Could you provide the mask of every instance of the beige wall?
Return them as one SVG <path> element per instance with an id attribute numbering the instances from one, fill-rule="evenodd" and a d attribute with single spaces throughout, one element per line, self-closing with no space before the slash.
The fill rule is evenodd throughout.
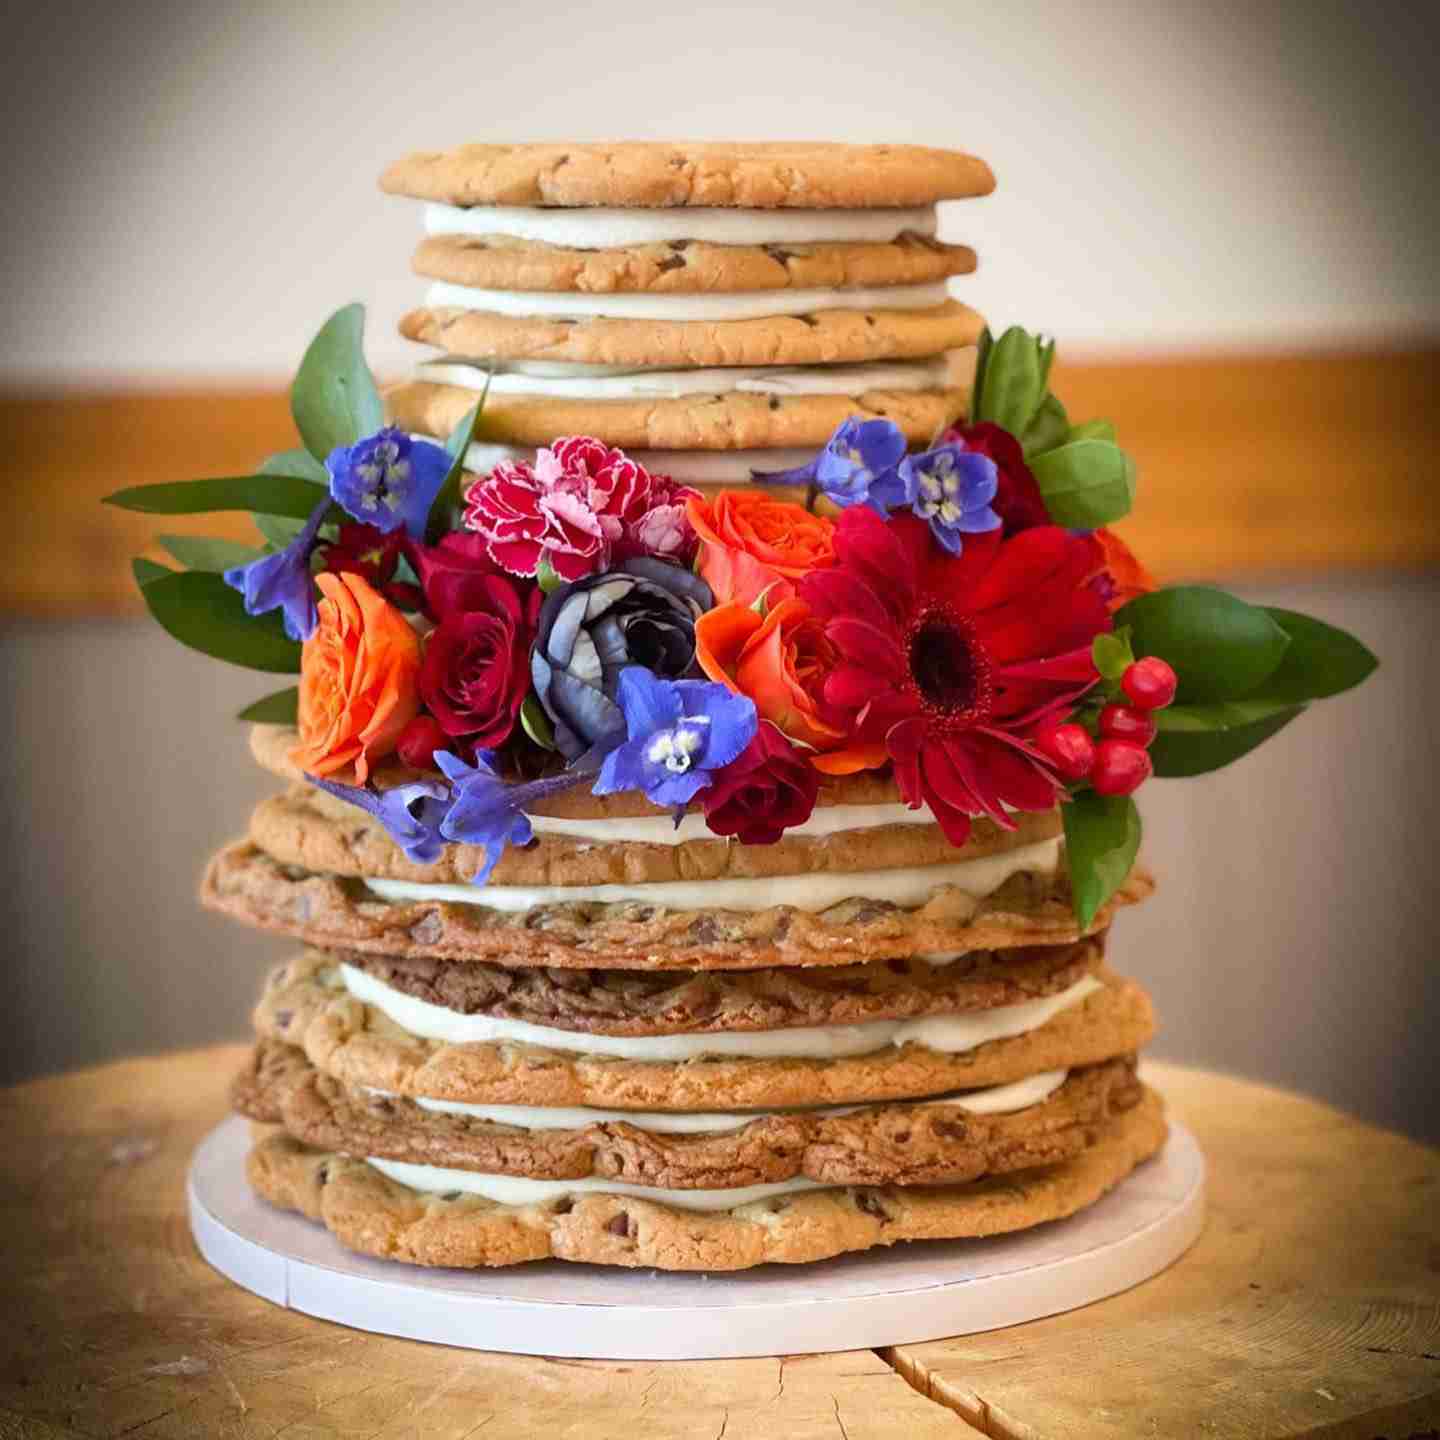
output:
<path id="1" fill-rule="evenodd" d="M 1285 1082 L 1392 1125 L 1440 1140 L 1434 1031 L 1440 1012 L 1440 974 L 1428 912 L 1438 876 L 1428 828 L 1435 801 L 1437 686 L 1432 651 L 1440 613 L 1440 582 L 1247 590 L 1251 598 L 1318 612 L 1357 631 L 1381 653 L 1385 664 L 1365 689 L 1303 715 L 1283 738 L 1208 781 L 1155 782 L 1142 793 L 1149 859 L 1162 878 L 1158 896 L 1116 926 L 1115 963 L 1152 987 L 1165 1025 L 1155 1053 Z M 268 682 L 188 654 L 148 624 L 13 626 L 0 632 L 0 652 L 14 724 L 2 758 L 12 884 L 5 887 L 11 1042 L 0 1055 L 0 1082 L 115 1056 L 241 1035 L 263 965 L 286 954 L 285 942 L 253 935 L 198 910 L 191 896 L 205 852 L 242 828 L 249 806 L 270 787 L 245 754 L 244 728 L 228 718 Z"/>

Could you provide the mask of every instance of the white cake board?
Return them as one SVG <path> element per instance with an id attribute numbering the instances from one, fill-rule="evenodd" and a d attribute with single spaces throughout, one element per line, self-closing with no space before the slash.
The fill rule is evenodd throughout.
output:
<path id="1" fill-rule="evenodd" d="M 907 1243 L 804 1266 L 769 1265 L 731 1274 L 666 1273 L 548 1261 L 489 1271 L 431 1269 L 369 1259 L 346 1250 L 320 1225 L 270 1206 L 252 1193 L 243 1171 L 250 1140 L 248 1121 L 231 1116 L 200 1143 L 192 1162 L 187 1187 L 191 1230 L 203 1258 L 232 1281 L 274 1303 L 366 1331 L 477 1349 L 572 1358 L 648 1360 L 763 1356 L 871 1348 L 991 1330 L 1070 1310 L 1134 1286 L 1168 1266 L 1194 1242 L 1203 1226 L 1205 1163 L 1194 1136 L 1173 1120 L 1166 1147 L 1100 1202 L 1075 1216 L 1016 1234 L 985 1239 Z"/>

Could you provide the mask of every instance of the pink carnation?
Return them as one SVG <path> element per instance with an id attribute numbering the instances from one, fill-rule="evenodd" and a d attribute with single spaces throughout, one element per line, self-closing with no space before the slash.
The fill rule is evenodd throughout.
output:
<path id="1" fill-rule="evenodd" d="M 651 555 L 685 562 L 693 551 L 695 538 L 684 513 L 684 502 L 694 493 L 663 476 L 655 476 L 619 450 L 591 437 L 567 437 L 537 452 L 536 463 L 502 462 L 490 475 L 473 483 L 467 493 L 466 525 L 484 537 L 491 560 L 513 575 L 534 576 L 543 557 L 563 580 L 573 581 L 632 555 Z"/>

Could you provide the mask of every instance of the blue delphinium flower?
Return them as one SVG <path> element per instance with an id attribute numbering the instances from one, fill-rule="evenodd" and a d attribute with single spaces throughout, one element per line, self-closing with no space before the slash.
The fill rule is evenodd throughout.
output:
<path id="1" fill-rule="evenodd" d="M 403 524 L 412 539 L 423 542 L 429 510 L 450 469 L 451 457 L 442 446 L 413 438 L 397 427 L 386 427 L 348 447 L 338 447 L 325 459 L 333 499 L 355 518 L 387 534 Z"/>
<path id="2" fill-rule="evenodd" d="M 356 806 L 378 819 L 406 856 L 415 863 L 431 863 L 439 858 L 445 848 L 441 828 L 450 805 L 451 787 L 438 780 L 415 781 L 381 792 L 370 788 L 347 785 L 307 774 L 307 782 L 339 799 Z"/>
<path id="3" fill-rule="evenodd" d="M 898 466 L 898 478 L 903 488 L 903 500 L 918 517 L 927 521 L 936 540 L 951 554 L 960 554 L 963 535 L 990 531 L 1000 526 L 1002 518 L 990 507 L 998 488 L 998 470 L 993 460 L 960 444 L 943 444 L 923 454 L 905 457 Z"/>
<path id="4" fill-rule="evenodd" d="M 510 786 L 495 772 L 492 752 L 476 751 L 476 764 L 472 767 L 450 751 L 435 750 L 433 757 L 435 763 L 452 783 L 450 808 L 440 825 L 440 832 L 447 840 L 483 847 L 486 861 L 472 879 L 473 884 L 484 885 L 508 844 L 526 845 L 534 837 L 531 823 L 518 804 L 517 787 Z"/>
<path id="5" fill-rule="evenodd" d="M 285 630 L 292 640 L 307 640 L 316 628 L 318 616 L 310 567 L 310 558 L 320 527 L 332 501 L 327 496 L 316 507 L 302 529 L 284 549 L 264 556 L 246 565 L 223 571 L 224 582 L 242 594 L 247 615 L 257 616 L 278 608 L 283 608 Z"/>
<path id="6" fill-rule="evenodd" d="M 788 471 L 751 473 L 756 482 L 774 484 L 813 484 L 835 504 L 843 508 L 865 502 L 882 515 L 903 501 L 903 488 L 898 480 L 897 467 L 907 452 L 904 434 L 893 422 L 884 419 L 862 420 L 852 417 L 842 422 L 815 458 L 803 466 Z"/>
<path id="7" fill-rule="evenodd" d="M 725 685 L 707 682 L 660 680 L 643 667 L 631 666 L 620 673 L 616 698 L 624 715 L 628 739 L 606 755 L 594 791 L 595 795 L 639 788 L 657 807 L 682 807 L 711 782 L 711 772 L 731 763 L 748 745 L 758 726 L 756 707 L 751 699 L 734 694 Z"/>

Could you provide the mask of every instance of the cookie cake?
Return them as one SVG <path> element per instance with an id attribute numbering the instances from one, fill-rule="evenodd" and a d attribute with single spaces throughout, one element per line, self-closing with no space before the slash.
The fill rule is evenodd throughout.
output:
<path id="1" fill-rule="evenodd" d="M 1150 893 L 1133 794 L 1150 775 L 1193 775 L 1223 765 L 1374 665 L 1359 643 L 1308 617 L 1257 608 L 1209 587 L 1158 587 L 1113 529 L 1134 499 L 1134 466 L 1103 419 L 1073 423 L 1048 385 L 1054 346 L 1016 327 L 995 339 L 962 297 L 975 252 L 937 238 L 937 204 L 984 197 L 994 179 L 974 156 L 909 146 L 640 144 L 466 146 L 401 159 L 381 187 L 418 204 L 425 231 L 412 265 L 429 287 L 400 330 L 425 348 L 412 375 L 380 392 L 363 361 L 359 306 L 335 314 L 308 349 L 291 394 L 303 447 L 269 459 L 255 475 L 125 491 L 111 501 L 156 513 L 248 509 L 264 544 L 161 540 L 186 570 L 139 559 L 135 573 L 150 610 L 177 638 L 218 657 L 301 679 L 249 708 L 250 751 L 279 785 L 205 872 L 204 904 L 294 942 L 255 1010 L 257 1043 L 232 1095 L 257 1126 L 248 1181 L 271 1204 L 309 1216 L 354 1250 L 411 1264 L 478 1267 L 547 1258 L 692 1271 L 809 1261 L 902 1241 L 993 1235 L 1059 1219 L 1095 1202 L 1165 1143 L 1164 1105 L 1135 1072 L 1156 1024 L 1145 990 L 1107 962 L 1111 918 Z"/>

